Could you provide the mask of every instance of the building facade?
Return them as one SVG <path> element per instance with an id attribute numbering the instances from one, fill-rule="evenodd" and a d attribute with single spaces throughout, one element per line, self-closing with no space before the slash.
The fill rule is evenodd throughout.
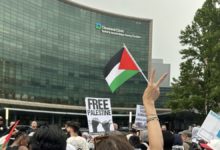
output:
<path id="1" fill-rule="evenodd" d="M 166 104 L 169 99 L 170 98 L 166 95 L 171 91 L 170 82 L 170 72 L 171 72 L 170 68 L 171 68 L 170 64 L 165 63 L 164 64 L 163 59 L 152 59 L 152 69 L 153 67 L 156 71 L 156 80 L 158 80 L 164 73 L 168 73 L 167 77 L 166 78 L 161 85 L 160 90 L 160 96 L 158 100 L 156 102 L 156 106 L 159 108 L 166 108 Z"/>
<path id="2" fill-rule="evenodd" d="M 165 80 L 162 82 L 161 87 L 170 87 L 170 75 L 171 69 L 169 68 L 171 68 L 170 64 L 165 63 L 164 64 L 163 59 L 152 59 L 152 69 L 153 67 L 156 71 L 156 77 L 155 77 L 157 81 L 164 73 L 168 73 L 168 74 Z"/>
<path id="3" fill-rule="evenodd" d="M 64 1 L 52 0 L 9 0 L 5 1 L 1 1 L 0 10 L 0 78 L 1 98 L 62 104 L 80 105 L 84 105 L 84 99 L 86 96 L 97 97 L 111 97 L 113 107 L 122 105 L 126 107 L 132 106 L 140 101 L 142 93 L 146 84 L 143 78 L 139 74 L 124 85 L 114 94 L 111 93 L 104 79 L 103 72 L 104 66 L 108 61 L 125 43 L 147 76 L 148 65 L 151 52 L 151 20 L 144 20 L 119 16 L 100 12 Z"/>
<path id="4" fill-rule="evenodd" d="M 51 110 L 80 111 L 84 111 L 85 97 L 110 97 L 114 112 L 116 109 L 119 114 L 122 109 L 128 110 L 135 107 L 136 104 L 141 104 L 141 100 L 142 94 L 147 84 L 143 77 L 139 74 L 127 82 L 115 93 L 111 93 L 103 75 L 103 70 L 106 64 L 113 55 L 117 53 L 125 43 L 147 77 L 150 64 L 151 56 L 152 20 L 136 18 L 109 13 L 84 6 L 78 4 L 70 1 L 64 0 L 4 0 L 0 2 L 0 99 L 1 106 L 14 107 L 22 109 L 32 108 L 38 110 Z M 17 109 L 10 109 L 15 111 Z"/>

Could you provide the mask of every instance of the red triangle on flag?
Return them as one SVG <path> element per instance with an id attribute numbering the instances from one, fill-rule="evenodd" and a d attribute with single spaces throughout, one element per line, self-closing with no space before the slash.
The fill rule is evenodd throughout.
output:
<path id="1" fill-rule="evenodd" d="M 124 48 L 120 62 L 119 69 L 128 70 L 139 70 L 137 66 L 134 61 L 133 62 L 132 56 L 130 56 L 129 52 L 125 49 L 127 48 Z"/>

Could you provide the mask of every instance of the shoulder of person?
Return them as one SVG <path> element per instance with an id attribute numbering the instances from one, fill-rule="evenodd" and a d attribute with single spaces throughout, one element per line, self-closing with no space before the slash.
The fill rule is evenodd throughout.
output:
<path id="1" fill-rule="evenodd" d="M 86 139 L 80 136 L 77 136 L 76 139 L 81 140 L 86 142 Z"/>
<path id="2" fill-rule="evenodd" d="M 20 150 L 27 150 L 29 149 L 25 146 L 21 146 L 17 149 Z"/>
<path id="3" fill-rule="evenodd" d="M 188 143 L 184 142 L 183 141 L 184 150 L 188 150 L 190 146 Z"/>
<path id="4" fill-rule="evenodd" d="M 66 150 L 76 150 L 76 148 L 72 145 L 67 143 Z"/>
<path id="5" fill-rule="evenodd" d="M 68 142 L 66 143 L 73 141 L 74 139 L 74 137 L 70 137 L 69 138 L 68 137 L 66 141 Z"/>
<path id="6" fill-rule="evenodd" d="M 142 143 L 136 146 L 138 147 L 135 148 L 138 148 L 142 150 L 147 150 L 149 148 L 144 144 Z"/>
<path id="7" fill-rule="evenodd" d="M 147 143 L 143 142 L 144 143 L 140 143 L 146 146 L 146 147 L 150 147 L 149 146 Z"/>

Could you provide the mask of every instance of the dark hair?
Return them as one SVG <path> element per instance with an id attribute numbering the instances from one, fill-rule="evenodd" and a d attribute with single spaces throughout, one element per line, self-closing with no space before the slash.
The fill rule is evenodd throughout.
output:
<path id="1" fill-rule="evenodd" d="M 177 134 L 174 134 L 174 141 L 173 145 L 181 145 L 179 146 L 183 145 L 183 142 L 181 138 L 181 135 Z"/>
<path id="2" fill-rule="evenodd" d="M 66 136 L 61 129 L 56 126 L 49 126 L 47 127 L 45 126 L 38 129 L 37 130 L 34 134 L 32 138 L 31 137 L 30 146 L 31 150 L 66 150 Z"/>
<path id="3" fill-rule="evenodd" d="M 110 135 L 106 136 L 102 136 L 94 138 L 95 150 L 133 150 L 132 146 L 130 144 L 126 138 L 127 137 L 120 135 L 122 136 L 118 135 Z"/>
<path id="4" fill-rule="evenodd" d="M 129 143 L 135 148 L 140 144 L 141 144 L 140 138 L 139 137 L 134 135 L 135 136 L 131 136 L 129 139 Z"/>
<path id="5" fill-rule="evenodd" d="M 19 131 L 14 135 L 15 140 L 22 136 L 28 136 L 25 132 Z"/>
<path id="6" fill-rule="evenodd" d="M 69 127 L 73 129 L 75 133 L 77 133 L 80 137 L 81 135 L 80 128 L 80 124 L 77 122 L 71 121 L 67 121 L 66 123 L 67 127 Z"/>
<path id="7" fill-rule="evenodd" d="M 131 129 L 131 133 L 137 134 L 136 133 L 138 132 L 137 129 L 133 128 Z"/>
<path id="8" fill-rule="evenodd" d="M 162 134 L 163 134 L 164 144 L 164 150 L 171 150 L 174 142 L 174 135 L 169 131 L 163 131 Z"/>
<path id="9" fill-rule="evenodd" d="M 5 121 L 4 117 L 0 115 L 0 119 L 1 121 Z"/>

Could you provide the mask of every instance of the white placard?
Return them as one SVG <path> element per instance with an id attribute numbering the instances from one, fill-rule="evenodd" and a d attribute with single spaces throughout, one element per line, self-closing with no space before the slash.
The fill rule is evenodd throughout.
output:
<path id="1" fill-rule="evenodd" d="M 87 97 L 85 98 L 86 108 L 87 118 L 88 122 L 89 132 L 92 133 L 107 132 L 114 131 L 112 116 L 112 112 L 110 99 L 108 98 L 99 98 Z"/>
<path id="2" fill-rule="evenodd" d="M 220 150 L 220 139 L 213 139 L 215 140 L 211 140 L 209 144 L 208 142 L 208 146 L 214 150 Z"/>
<path id="3" fill-rule="evenodd" d="M 137 105 L 136 108 L 136 113 L 135 122 L 136 128 L 141 129 L 146 129 L 147 121 L 146 113 L 143 105 Z"/>
<path id="4" fill-rule="evenodd" d="M 212 111 L 210 111 L 202 125 L 197 135 L 208 142 L 212 141 L 211 140 L 220 138 L 220 115 L 219 115 Z"/>

